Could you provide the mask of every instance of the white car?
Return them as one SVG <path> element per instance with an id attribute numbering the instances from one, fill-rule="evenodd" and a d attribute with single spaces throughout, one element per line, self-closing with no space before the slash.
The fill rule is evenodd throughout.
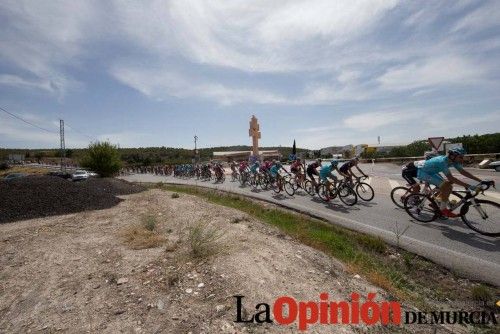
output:
<path id="1" fill-rule="evenodd" d="M 76 172 L 71 175 L 71 179 L 74 181 L 83 180 L 85 180 L 89 178 L 89 174 L 85 171 L 81 170 L 77 170 Z"/>

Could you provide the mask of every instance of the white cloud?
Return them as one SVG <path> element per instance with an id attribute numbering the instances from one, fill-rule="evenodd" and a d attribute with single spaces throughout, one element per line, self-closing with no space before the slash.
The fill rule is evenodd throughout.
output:
<path id="1" fill-rule="evenodd" d="M 447 57 L 431 58 L 424 61 L 419 61 L 402 66 L 389 69 L 386 73 L 381 76 L 378 81 L 384 89 L 398 91 L 416 89 L 441 85 L 460 85 L 476 83 L 482 79 L 486 71 L 483 65 L 474 62 L 464 57 L 450 55 Z"/>
<path id="2" fill-rule="evenodd" d="M 368 131 L 392 124 L 398 123 L 422 117 L 421 114 L 416 113 L 412 110 L 405 110 L 403 111 L 382 111 L 370 112 L 347 117 L 343 122 L 344 125 L 349 128 L 361 131 Z"/>
<path id="3" fill-rule="evenodd" d="M 469 13 L 456 22 L 452 28 L 452 32 L 468 33 L 481 31 L 482 30 L 495 27 L 500 27 L 500 2 L 495 0 L 489 1 L 486 5 L 478 7 L 477 9 Z"/>

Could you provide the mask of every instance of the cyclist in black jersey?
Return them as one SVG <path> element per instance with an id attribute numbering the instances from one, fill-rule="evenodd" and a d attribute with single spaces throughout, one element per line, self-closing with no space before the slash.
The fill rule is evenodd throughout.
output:
<path id="1" fill-rule="evenodd" d="M 355 157 L 355 158 L 350 160 L 342 165 L 339 169 L 340 174 L 346 178 L 348 178 L 351 183 L 353 177 L 357 179 L 358 177 L 352 172 L 352 168 L 355 167 L 364 177 L 368 177 L 359 167 L 358 165 L 359 161 L 359 157 Z"/>
<path id="2" fill-rule="evenodd" d="M 306 173 L 309 177 L 310 178 L 312 183 L 317 191 L 318 185 L 315 179 L 314 175 L 319 176 L 319 174 L 317 170 L 317 168 L 321 167 L 322 160 L 321 159 L 317 159 L 316 161 L 312 163 L 307 166 Z"/>

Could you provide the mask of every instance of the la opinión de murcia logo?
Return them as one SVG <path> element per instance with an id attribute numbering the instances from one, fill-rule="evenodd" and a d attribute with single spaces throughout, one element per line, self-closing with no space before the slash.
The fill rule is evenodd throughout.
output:
<path id="1" fill-rule="evenodd" d="M 236 302 L 236 323 L 277 323 L 281 325 L 289 325 L 296 323 L 299 330 L 304 331 L 311 325 L 319 324 L 324 325 L 355 324 L 364 324 L 369 326 L 380 325 L 424 324 L 497 324 L 496 314 L 494 312 L 478 311 L 469 312 L 463 311 L 444 311 L 418 312 L 408 311 L 404 312 L 404 323 L 403 321 L 401 305 L 398 301 L 375 301 L 376 293 L 368 293 L 364 301 L 360 303 L 360 294 L 352 292 L 350 301 L 330 301 L 328 293 L 320 293 L 319 301 L 299 301 L 289 296 L 281 296 L 274 301 L 272 307 L 266 303 L 260 303 L 255 306 L 255 313 L 250 316 L 243 314 L 243 295 L 234 295 Z M 271 314 L 274 320 L 271 319 Z"/>

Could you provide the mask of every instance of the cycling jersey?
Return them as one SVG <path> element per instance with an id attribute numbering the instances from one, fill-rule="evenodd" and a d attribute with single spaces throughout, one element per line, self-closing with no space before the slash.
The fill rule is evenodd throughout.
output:
<path id="1" fill-rule="evenodd" d="M 333 168 L 332 165 L 326 165 L 321 168 L 319 174 L 320 172 L 320 178 L 324 178 L 328 177 L 331 173 Z"/>
<path id="2" fill-rule="evenodd" d="M 453 163 L 449 160 L 447 156 L 439 156 L 426 161 L 418 170 L 417 174 L 417 178 L 423 181 L 429 182 L 429 183 L 439 187 L 445 181 L 439 173 L 442 173 L 446 175 L 450 175 L 449 166 L 455 167 L 459 171 L 463 169 L 462 165 L 458 163 Z"/>
<path id="3" fill-rule="evenodd" d="M 449 160 L 447 156 L 439 156 L 426 161 L 420 169 L 423 172 L 429 174 L 434 174 L 443 173 L 446 175 L 450 175 L 449 167 L 452 166 L 458 170 L 462 170 L 463 166 L 458 163 L 453 163 Z"/>
<path id="4" fill-rule="evenodd" d="M 251 166 L 250 170 L 252 173 L 256 173 L 258 168 L 259 168 L 259 163 L 255 163 Z"/>
<path id="5" fill-rule="evenodd" d="M 277 175 L 279 171 L 280 167 L 276 165 L 273 165 L 270 170 L 270 172 L 273 177 L 277 176 Z"/>
<path id="6" fill-rule="evenodd" d="M 345 173 L 351 168 L 355 166 L 355 160 L 349 160 L 349 161 L 345 163 L 339 168 L 340 172 Z"/>
<path id="7" fill-rule="evenodd" d="M 297 170 L 301 167 L 301 163 L 298 161 L 296 161 L 292 163 L 291 166 L 291 171 L 295 171 L 293 170 L 299 171 Z"/>
<path id="8" fill-rule="evenodd" d="M 330 165 L 323 166 L 320 170 L 319 174 L 322 181 L 327 181 L 327 178 L 330 177 L 334 179 L 338 179 L 333 175 L 332 176 L 332 171 L 334 167 L 333 165 L 329 164 Z"/>

